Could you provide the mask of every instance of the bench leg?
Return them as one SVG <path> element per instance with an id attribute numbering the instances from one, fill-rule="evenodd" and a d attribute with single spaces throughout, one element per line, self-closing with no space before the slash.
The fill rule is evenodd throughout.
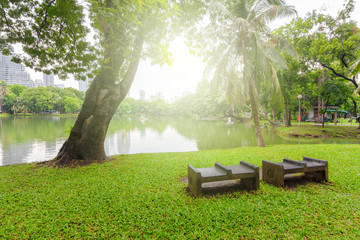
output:
<path id="1" fill-rule="evenodd" d="M 325 169 L 324 171 L 319 171 L 309 172 L 305 173 L 306 178 L 307 177 L 314 178 L 321 181 L 325 181 L 328 182 L 328 173 Z"/>
<path id="2" fill-rule="evenodd" d="M 255 177 L 253 178 L 247 178 L 241 179 L 241 183 L 240 181 L 241 186 L 247 189 L 248 190 L 255 190 L 259 189 L 259 179 Z"/>
<path id="3" fill-rule="evenodd" d="M 188 168 L 188 186 L 190 190 L 196 198 L 199 195 L 201 195 L 201 174 L 199 173 L 194 172 L 191 168 Z"/>
<path id="4" fill-rule="evenodd" d="M 283 186 L 284 184 L 284 177 L 285 175 L 283 167 L 273 163 L 266 161 L 262 161 L 262 177 L 267 183 L 279 186 Z"/>

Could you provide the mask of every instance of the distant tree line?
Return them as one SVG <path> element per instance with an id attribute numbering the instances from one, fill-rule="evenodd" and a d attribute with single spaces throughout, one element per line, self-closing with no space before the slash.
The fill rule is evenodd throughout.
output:
<path id="1" fill-rule="evenodd" d="M 82 92 L 72 88 L 68 88 L 62 89 L 54 87 L 46 87 L 28 88 L 28 87 L 16 84 L 12 85 L 6 85 L 3 80 L 1 84 L 2 93 L 0 97 L 2 102 L 2 112 L 6 112 L 14 114 L 23 113 L 48 113 L 52 112 L 65 113 L 74 113 L 80 110 L 82 104 L 84 99 L 84 95 Z"/>
<path id="2" fill-rule="evenodd" d="M 123 114 L 146 116 L 164 116 L 166 115 L 191 117 L 200 118 L 206 118 L 223 117 L 229 114 L 228 113 L 233 111 L 231 104 L 229 104 L 220 91 L 212 87 L 208 81 L 204 80 L 199 82 L 195 93 L 183 97 L 172 103 L 168 103 L 162 99 L 158 99 L 153 101 L 137 100 L 131 98 L 127 98 L 118 106 L 118 113 Z M 240 114 L 239 108 L 234 109 L 235 114 Z"/>

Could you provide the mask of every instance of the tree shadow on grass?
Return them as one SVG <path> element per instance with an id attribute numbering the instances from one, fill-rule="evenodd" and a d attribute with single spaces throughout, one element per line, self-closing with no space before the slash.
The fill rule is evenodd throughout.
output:
<path id="1" fill-rule="evenodd" d="M 89 160 L 77 159 L 73 159 L 69 161 L 64 164 L 58 165 L 57 162 L 59 160 L 55 159 L 36 163 L 36 166 L 40 168 L 40 167 L 44 167 L 63 168 L 71 168 L 71 169 L 75 168 L 88 166 L 92 164 L 100 164 L 111 161 L 115 160 L 116 158 L 115 156 L 111 156 L 106 160 Z"/>
<path id="2" fill-rule="evenodd" d="M 304 186 L 310 183 L 315 183 L 324 185 L 328 185 L 329 183 L 324 182 L 323 180 L 319 180 L 315 177 L 307 176 L 304 175 L 306 174 L 289 174 L 284 177 L 284 188 L 288 190 L 294 190 L 302 186 Z"/>
<path id="3" fill-rule="evenodd" d="M 241 180 L 229 180 L 225 181 L 221 181 L 204 183 L 202 185 L 202 194 L 198 197 L 204 197 L 208 198 L 215 197 L 222 195 L 228 195 L 235 196 L 231 194 L 237 192 L 243 192 L 252 193 L 255 191 L 250 191 L 245 188 L 241 183 Z M 193 195 L 187 185 L 184 189 L 187 194 L 193 196 Z M 179 180 L 186 183 L 188 183 L 187 177 L 183 178 Z"/>

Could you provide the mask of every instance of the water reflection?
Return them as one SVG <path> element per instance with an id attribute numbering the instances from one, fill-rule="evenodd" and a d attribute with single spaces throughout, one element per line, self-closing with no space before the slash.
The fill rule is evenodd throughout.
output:
<path id="1" fill-rule="evenodd" d="M 137 118 L 119 117 L 115 116 L 111 122 L 105 142 L 105 150 L 108 155 L 154 152 L 178 152 L 216 149 L 233 148 L 243 146 L 257 146 L 257 138 L 251 122 L 226 125 L 226 121 L 200 121 L 189 119 L 152 118 L 145 121 L 141 121 Z M 0 118 L 0 166 L 5 165 L 41 161 L 48 160 L 54 158 L 68 135 L 69 131 L 74 124 L 75 118 L 69 117 L 10 117 L 6 118 Z M 337 139 L 291 140 L 285 140 L 274 133 L 270 127 L 264 126 L 263 129 L 266 144 L 332 143 L 359 143 L 359 140 Z"/>
<path id="2" fill-rule="evenodd" d="M 60 149 L 65 139 L 53 142 L 47 142 L 34 139 L 34 141 L 26 141 L 26 142 L 9 145 L 0 144 L 0 166 L 5 165 L 25 163 L 37 162 L 51 159 L 55 157 L 57 153 Z"/>

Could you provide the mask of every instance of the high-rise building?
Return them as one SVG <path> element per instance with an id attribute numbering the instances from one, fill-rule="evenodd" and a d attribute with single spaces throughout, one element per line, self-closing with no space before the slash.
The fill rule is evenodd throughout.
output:
<path id="1" fill-rule="evenodd" d="M 6 83 L 10 85 L 17 84 L 29 87 L 31 88 L 34 87 L 34 83 L 31 79 L 30 75 L 26 70 L 24 65 L 20 63 L 20 64 L 11 61 L 11 60 L 15 55 L 13 52 L 12 55 L 7 56 L 0 53 L 0 80 L 5 80 Z"/>
<path id="2" fill-rule="evenodd" d="M 43 87 L 44 85 L 43 86 L 43 81 L 40 79 L 35 79 L 35 88 L 39 87 Z"/>
<path id="3" fill-rule="evenodd" d="M 63 84 L 56 84 L 55 87 L 62 89 L 66 88 L 65 87 L 65 85 Z"/>
<path id="4" fill-rule="evenodd" d="M 55 86 L 54 81 L 54 75 L 52 74 L 48 75 L 48 74 L 43 73 L 43 84 L 45 87 L 54 86 Z"/>
<path id="5" fill-rule="evenodd" d="M 139 99 L 144 100 L 145 100 L 145 91 L 144 90 L 140 90 L 139 93 Z"/>
<path id="6" fill-rule="evenodd" d="M 79 91 L 82 91 L 84 94 L 90 86 L 90 85 L 92 81 L 92 79 L 91 79 L 86 76 L 86 78 L 83 82 L 83 80 L 79 80 Z"/>

